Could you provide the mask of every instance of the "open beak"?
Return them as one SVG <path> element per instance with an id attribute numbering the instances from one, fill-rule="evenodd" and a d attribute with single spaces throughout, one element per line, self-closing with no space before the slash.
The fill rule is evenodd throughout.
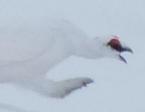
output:
<path id="1" fill-rule="evenodd" d="M 131 48 L 127 47 L 122 47 L 121 53 L 122 52 L 128 52 L 133 53 L 133 50 Z"/>
<path id="2" fill-rule="evenodd" d="M 125 52 L 133 53 L 133 50 L 131 48 L 124 46 L 126 47 L 122 47 L 120 53 Z M 122 56 L 120 55 L 119 54 L 119 59 L 125 63 L 127 63 L 126 59 Z"/>

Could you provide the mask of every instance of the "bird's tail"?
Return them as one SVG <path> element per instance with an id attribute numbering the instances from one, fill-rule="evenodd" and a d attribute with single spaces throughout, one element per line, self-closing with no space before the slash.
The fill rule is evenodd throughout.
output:
<path id="1" fill-rule="evenodd" d="M 89 84 L 93 82 L 93 80 L 89 78 L 83 77 L 81 78 L 77 78 L 71 79 L 60 81 L 54 81 L 46 79 L 29 80 L 27 80 L 19 82 L 15 83 L 19 85 L 20 85 L 25 88 L 28 89 L 32 90 L 42 95 L 52 97 L 59 98 L 63 98 L 68 95 L 72 92 L 80 88 L 87 86 L 87 84 Z"/>

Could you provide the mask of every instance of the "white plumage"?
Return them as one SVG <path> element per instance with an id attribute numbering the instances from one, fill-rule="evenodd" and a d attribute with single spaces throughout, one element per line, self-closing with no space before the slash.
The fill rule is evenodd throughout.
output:
<path id="1" fill-rule="evenodd" d="M 93 80 L 85 77 L 66 80 L 57 82 L 46 79 L 46 75 L 48 71 L 60 62 L 73 55 L 94 59 L 102 57 L 109 57 L 119 59 L 125 62 L 127 61 L 120 55 L 121 52 L 126 51 L 132 52 L 131 48 L 124 46 L 116 37 L 118 36 L 111 36 L 108 38 L 95 38 L 91 39 L 82 31 L 76 26 L 69 22 L 65 20 L 51 20 L 47 18 L 43 19 L 38 18 L 36 19 L 24 19 L 17 21 L 12 20 L 1 23 L 0 28 L 0 82 L 5 82 L 12 83 L 23 86 L 23 87 L 28 88 L 41 94 L 46 96 L 59 97 L 63 97 L 67 95 L 73 91 L 86 85 L 93 82 Z"/>
<path id="2" fill-rule="evenodd" d="M 17 84 L 35 91 L 41 94 L 48 96 L 59 97 L 63 97 L 67 95 L 72 91 L 92 82 L 91 78 L 79 78 L 56 82 L 46 79 L 46 75 L 49 70 L 50 69 L 57 64 L 75 53 L 77 48 L 85 44 L 86 38 L 85 40 L 86 35 L 81 31 L 73 25 L 67 21 L 63 20 L 32 20 L 28 20 L 16 21 L 8 21 L 0 26 L 0 49 L 1 53 L 0 54 L 0 82 L 4 82 Z"/>

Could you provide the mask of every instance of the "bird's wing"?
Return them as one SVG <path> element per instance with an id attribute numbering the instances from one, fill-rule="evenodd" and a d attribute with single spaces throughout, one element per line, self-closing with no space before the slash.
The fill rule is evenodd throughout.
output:
<path id="1" fill-rule="evenodd" d="M 0 22 L 0 65 L 4 64 L 7 61 L 18 61 L 30 59 L 34 57 L 38 56 L 46 51 L 50 54 L 52 50 L 52 47 L 60 47 L 67 44 L 67 48 L 65 45 L 65 50 L 66 48 L 68 49 L 72 41 L 77 44 L 82 41 L 84 40 L 85 34 L 79 29 L 74 25 L 67 21 L 59 19 L 57 20 L 50 19 L 46 20 L 45 18 L 37 19 L 30 19 L 30 18 L 27 20 L 20 19 L 19 21 L 15 20 L 11 20 L 3 22 Z M 83 39 L 81 40 L 79 42 L 79 39 Z"/>
<path id="2" fill-rule="evenodd" d="M 54 33 L 48 30 L 52 30 L 47 28 L 45 24 L 41 24 L 39 25 L 36 21 L 36 25 L 35 22 L 29 24 L 29 22 L 23 21 L 19 22 L 13 22 L 9 24 L 0 25 L 0 52 L 1 50 L 0 57 L 0 61 L 4 61 L 3 62 L 1 65 L 5 62 L 8 61 L 18 61 L 30 59 L 39 55 L 46 51 L 45 50 L 49 51 L 54 43 L 52 36 L 53 37 L 52 33 Z"/>
<path id="3" fill-rule="evenodd" d="M 14 84 L 18 85 L 22 87 L 36 92 L 44 96 L 59 98 L 63 98 L 68 95 L 72 92 L 83 87 L 84 87 L 93 82 L 93 80 L 89 78 L 83 77 L 79 78 L 70 79 L 61 81 L 54 81 L 46 79 L 29 80 L 25 80 L 16 82 Z"/>
<path id="4" fill-rule="evenodd" d="M 48 70 L 61 61 L 65 59 L 69 56 L 70 56 L 72 51 L 71 44 L 72 40 L 76 40 L 76 43 L 79 42 L 77 37 L 82 37 L 78 35 L 80 35 L 73 25 L 65 21 L 49 20 L 39 20 L 33 19 L 35 20 L 29 20 L 9 21 L 4 23 L 0 23 L 0 82 L 2 81 L 9 80 L 13 80 L 21 78 L 26 78 L 27 76 L 31 76 L 27 78 L 34 78 L 37 76 L 45 76 L 45 75 L 48 71 Z"/>
<path id="5" fill-rule="evenodd" d="M 52 62 L 56 59 L 57 60 L 58 56 L 57 58 L 56 56 L 54 60 L 53 57 L 52 53 L 54 52 L 52 49 L 53 45 L 55 46 L 53 42 L 53 39 L 50 38 L 42 35 L 42 39 L 40 35 L 38 37 L 36 32 L 31 34 L 31 30 L 21 32 L 16 28 L 17 30 L 13 32 L 5 30 L 7 32 L 4 32 L 0 31 L 0 82 L 3 82 L 17 80 L 25 78 L 34 78 L 38 76 L 45 75 L 54 62 Z"/>
<path id="6" fill-rule="evenodd" d="M 69 94 L 73 91 L 78 89 L 92 82 L 92 80 L 88 78 L 79 78 L 62 81 L 57 82 L 49 80 L 44 79 L 44 77 L 50 68 L 57 64 L 61 61 L 72 55 L 74 47 L 79 46 L 80 42 L 84 44 L 84 34 L 78 29 L 70 23 L 65 21 L 46 21 L 33 19 L 32 21 L 28 20 L 24 21 L 16 21 L 12 22 L 12 21 L 0 24 L 0 82 L 11 82 L 16 83 L 39 93 L 46 96 L 59 97 L 64 97 Z"/>

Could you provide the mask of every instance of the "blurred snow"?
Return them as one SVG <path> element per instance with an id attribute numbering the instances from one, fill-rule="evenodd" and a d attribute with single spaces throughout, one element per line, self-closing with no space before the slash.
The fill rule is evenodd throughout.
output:
<path id="1" fill-rule="evenodd" d="M 62 100 L 57 99 L 53 99 L 40 96 L 32 92 L 6 85 L 1 85 L 0 87 L 1 91 L 0 95 L 1 105 L 0 107 L 6 107 L 10 105 L 15 106 L 9 108 L 16 108 L 15 110 L 25 109 L 21 112 L 25 112 L 25 110 L 32 112 L 56 112 L 60 111 L 65 112 L 81 112 L 79 111 L 88 112 L 92 111 L 105 112 L 145 112 L 145 75 L 145 54 L 144 50 L 145 46 L 144 42 L 145 16 L 144 12 L 145 8 L 144 6 L 145 2 L 144 0 L 92 0 L 87 1 L 81 0 L 74 0 L 70 1 L 66 0 L 24 0 L 0 0 L 0 19 L 1 23 L 16 24 L 14 23 L 8 23 L 10 19 L 19 21 L 21 19 L 32 19 L 46 17 L 63 18 L 69 20 L 85 31 L 90 37 L 90 38 L 95 36 L 100 35 L 116 34 L 120 36 L 122 40 L 126 43 L 131 46 L 134 51 L 134 55 L 132 56 L 124 54 L 128 60 L 128 64 L 126 65 L 122 63 L 115 60 L 108 59 L 94 60 L 88 60 L 76 57 L 72 57 L 63 62 L 56 67 L 48 73 L 48 77 L 55 80 L 65 79 L 74 77 L 83 76 L 87 76 L 94 78 L 95 83 L 91 85 L 86 89 L 79 90 L 73 94 Z M 3 108 L 0 111 L 5 112 L 12 112 L 8 110 L 4 111 Z M 7 106 L 4 104 L 8 104 Z"/>

